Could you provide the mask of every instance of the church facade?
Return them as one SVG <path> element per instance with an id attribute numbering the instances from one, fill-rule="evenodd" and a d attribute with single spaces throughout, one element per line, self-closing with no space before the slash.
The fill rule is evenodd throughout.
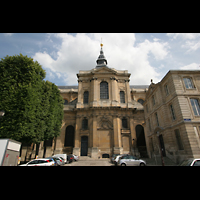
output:
<path id="1" fill-rule="evenodd" d="M 36 155 L 40 157 L 45 157 L 60 153 L 74 154 L 80 156 L 90 156 L 93 158 L 102 158 L 109 157 L 113 154 L 118 154 L 129 153 L 139 157 L 157 157 L 161 155 L 166 156 L 179 164 L 183 159 L 191 157 L 200 157 L 200 71 L 190 71 L 170 70 L 166 75 L 159 83 L 155 84 L 153 82 L 149 85 L 130 85 L 129 83 L 131 74 L 126 70 L 117 70 L 107 66 L 107 61 L 104 55 L 102 44 L 96 67 L 86 71 L 82 70 L 77 74 L 78 86 L 58 86 L 60 93 L 64 100 L 64 116 L 60 136 L 50 141 L 43 142 L 38 146 L 33 144 L 27 148 L 23 146 L 22 157 L 23 161 L 25 156 L 28 160 L 32 158 Z"/>
<path id="2" fill-rule="evenodd" d="M 78 82 L 78 87 L 70 88 L 70 86 L 64 87 L 58 86 L 65 102 L 64 109 L 64 119 L 61 134 L 56 143 L 56 150 L 58 150 L 58 142 L 60 145 L 60 151 L 68 153 L 72 152 L 77 155 L 82 156 L 90 156 L 94 158 L 100 157 L 108 157 L 114 154 L 130 153 L 135 151 L 135 154 L 140 152 L 146 155 L 147 151 L 145 135 L 145 131 L 144 110 L 142 105 L 145 100 L 145 96 L 148 86 L 130 86 L 129 83 L 131 74 L 126 70 L 118 70 L 108 67 L 106 59 L 101 46 L 100 54 L 97 60 L 97 64 L 96 68 L 86 71 L 81 71 L 77 74 Z M 139 134 L 141 139 L 137 141 L 137 135 L 139 138 Z"/>

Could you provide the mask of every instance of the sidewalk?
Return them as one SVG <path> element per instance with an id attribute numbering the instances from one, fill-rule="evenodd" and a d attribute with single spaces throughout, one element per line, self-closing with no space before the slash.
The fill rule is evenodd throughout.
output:
<path id="1" fill-rule="evenodd" d="M 80 156 L 78 161 L 75 161 L 69 164 L 65 164 L 64 166 L 113 166 L 112 162 L 111 164 L 110 162 L 110 158 L 94 159 L 87 156 Z"/>
<path id="2" fill-rule="evenodd" d="M 145 161 L 146 161 L 147 166 L 162 166 L 161 158 L 157 157 L 159 158 L 154 159 L 156 158 L 140 158 Z M 166 157 L 162 158 L 164 159 L 164 165 L 167 166 L 177 166 L 177 164 L 170 159 Z"/>

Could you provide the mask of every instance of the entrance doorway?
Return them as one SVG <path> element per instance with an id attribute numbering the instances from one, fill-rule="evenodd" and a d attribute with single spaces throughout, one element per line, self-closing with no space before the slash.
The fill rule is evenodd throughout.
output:
<path id="1" fill-rule="evenodd" d="M 88 150 L 88 136 L 82 136 L 81 139 L 81 156 L 87 156 Z"/>
<path id="2" fill-rule="evenodd" d="M 137 143 L 136 143 L 139 153 L 140 151 L 140 156 L 143 157 L 148 157 L 146 146 L 145 136 L 144 133 L 144 129 L 142 125 L 137 125 L 135 129 L 136 129 L 136 131 Z"/>
<path id="3" fill-rule="evenodd" d="M 70 126 L 67 126 L 65 134 L 65 140 L 63 152 L 69 154 L 73 152 L 74 142 L 74 127 L 72 125 L 68 125 Z"/>
<path id="4" fill-rule="evenodd" d="M 165 146 L 164 147 L 164 142 L 162 134 L 160 135 L 159 136 L 160 144 L 162 152 L 163 157 L 166 157 Z"/>

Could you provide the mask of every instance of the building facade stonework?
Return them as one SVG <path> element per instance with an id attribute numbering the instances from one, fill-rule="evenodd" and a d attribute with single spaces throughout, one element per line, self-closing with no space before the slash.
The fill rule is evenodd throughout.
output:
<path id="1" fill-rule="evenodd" d="M 82 70 L 77 74 L 78 86 L 58 86 L 60 93 L 64 100 L 64 116 L 60 136 L 51 141 L 42 142 L 37 148 L 33 145 L 28 147 L 23 147 L 22 155 L 31 158 L 37 153 L 39 157 L 48 156 L 59 153 L 72 153 L 81 156 L 90 156 L 94 158 L 110 157 L 113 154 L 118 154 L 129 153 L 141 157 L 158 157 L 161 153 L 177 163 L 188 157 L 200 157 L 200 142 L 199 138 L 200 128 L 200 109 L 199 105 L 200 97 L 200 71 L 178 71 L 170 70 L 166 75 L 159 83 L 155 84 L 153 82 L 149 85 L 130 85 L 129 83 L 131 74 L 126 70 L 117 70 L 113 68 L 109 68 L 101 46 L 100 54 L 97 60 L 97 66 L 93 69 L 86 71 Z"/>

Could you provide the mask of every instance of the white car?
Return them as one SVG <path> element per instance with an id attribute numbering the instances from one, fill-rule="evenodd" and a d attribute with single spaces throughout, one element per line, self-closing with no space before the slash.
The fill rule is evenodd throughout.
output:
<path id="1" fill-rule="evenodd" d="M 200 158 L 193 159 L 195 158 L 192 158 L 185 160 L 180 164 L 178 165 L 181 166 L 200 166 Z"/>
<path id="2" fill-rule="evenodd" d="M 122 156 L 129 155 L 127 154 L 122 154 L 120 155 L 116 155 L 114 158 L 113 162 L 115 165 L 116 167 L 117 165 L 118 161 Z"/>
<path id="3" fill-rule="evenodd" d="M 117 165 L 122 166 L 146 166 L 146 162 L 143 160 L 139 159 L 134 156 L 130 155 L 125 155 L 127 156 L 122 156 L 118 161 Z"/>
<path id="4" fill-rule="evenodd" d="M 79 157 L 79 156 L 73 154 L 75 162 L 76 161 L 78 161 Z"/>
<path id="5" fill-rule="evenodd" d="M 65 164 L 64 159 L 58 156 L 55 156 L 55 155 L 51 157 L 47 157 L 50 159 L 52 158 L 56 160 L 57 164 L 60 166 Z"/>
<path id="6" fill-rule="evenodd" d="M 32 160 L 25 164 L 19 165 L 20 166 L 56 166 L 56 164 L 53 159 L 49 158 L 39 158 L 41 159 L 36 159 Z"/>
<path id="7" fill-rule="evenodd" d="M 64 159 L 64 163 L 67 163 L 67 154 L 56 154 L 51 157 L 57 156 L 55 157 L 60 157 Z"/>

